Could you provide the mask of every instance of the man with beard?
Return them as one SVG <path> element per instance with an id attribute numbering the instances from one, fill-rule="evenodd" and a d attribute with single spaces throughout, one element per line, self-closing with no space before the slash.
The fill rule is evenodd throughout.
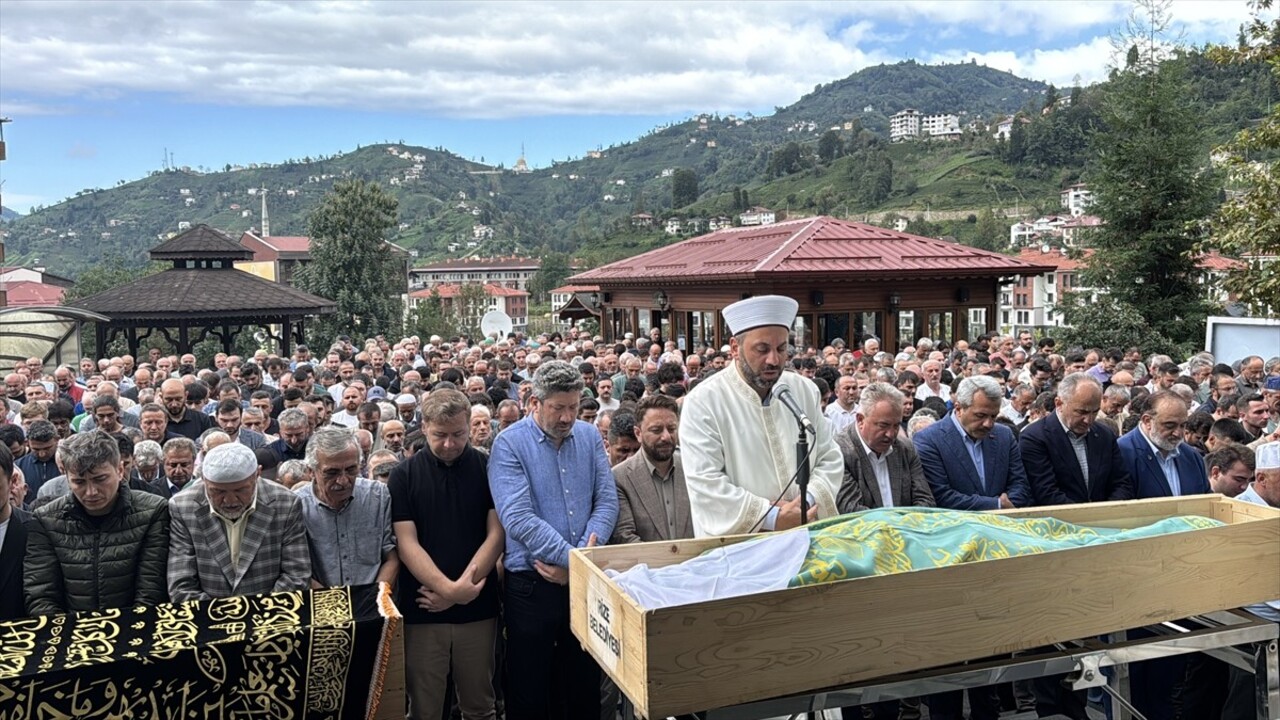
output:
<path id="1" fill-rule="evenodd" d="M 640 445 L 640 451 L 612 469 L 618 487 L 619 515 L 611 543 L 662 541 L 693 537 L 693 533 L 683 467 L 677 448 L 678 441 L 679 407 L 675 400 L 664 395 L 645 397 L 636 407 L 635 435 Z"/>
<path id="2" fill-rule="evenodd" d="M 194 441 L 198 440 L 202 433 L 213 426 L 212 417 L 187 407 L 187 391 L 183 382 L 178 379 L 164 380 L 160 387 L 160 398 L 167 415 L 167 431 L 190 439 Z"/>
<path id="3" fill-rule="evenodd" d="M 1184 442 L 1182 430 L 1188 416 L 1188 405 L 1183 399 L 1169 391 L 1161 391 L 1152 395 L 1137 427 L 1120 439 L 1118 443 L 1138 499 L 1201 494 L 1211 492 L 1203 460 L 1195 450 Z"/>
<path id="4" fill-rule="evenodd" d="M 822 415 L 815 383 L 797 374 L 781 372 L 790 355 L 789 331 L 799 305 L 793 298 L 772 295 L 749 298 L 726 307 L 722 314 L 733 336 L 729 346 L 735 357 L 733 365 L 703 381 L 684 399 L 681 429 L 683 458 L 695 535 L 701 537 L 790 529 L 801 524 L 801 496 L 793 481 L 797 467 L 796 420 L 782 398 L 784 394 L 812 420 Z M 818 419 L 811 442 L 808 521 L 836 515 L 836 496 L 843 477 L 843 461 L 827 422 Z"/>
<path id="5" fill-rule="evenodd" d="M 340 400 L 341 410 L 332 415 L 331 420 L 333 424 L 353 429 L 359 427 L 359 421 L 358 410 L 364 402 L 365 394 L 362 386 L 357 383 L 347 387 L 342 391 Z"/>
<path id="6" fill-rule="evenodd" d="M 1130 476 L 1137 499 L 1184 496 L 1210 493 L 1210 486 L 1204 461 L 1196 450 L 1183 441 L 1183 430 L 1188 417 L 1188 403 L 1172 391 L 1162 390 L 1152 395 L 1135 428 L 1119 439 L 1118 444 L 1123 461 Z M 1186 658 L 1172 657 L 1131 664 L 1130 669 L 1131 701 L 1145 717 L 1173 717 L 1172 691 L 1186 672 Z M 1130 639 L 1137 637 L 1131 631 Z"/>
<path id="7" fill-rule="evenodd" d="M 395 454 L 398 459 L 403 459 L 404 441 L 406 434 L 406 430 L 403 422 L 399 420 L 389 420 L 381 424 L 380 432 L 380 436 L 382 443 L 382 449 L 389 451 Z"/>
<path id="8" fill-rule="evenodd" d="M 253 451 L 238 443 L 226 443 L 211 450 L 202 463 L 202 479 L 170 500 L 171 521 L 170 546 L 167 577 L 170 599 L 175 602 L 307 589 L 313 573 L 299 496 L 276 482 L 259 482 L 259 466 Z"/>
<path id="9" fill-rule="evenodd" d="M 613 532 L 618 510 L 616 488 L 597 428 L 576 419 L 584 385 L 580 372 L 564 361 L 548 361 L 534 373 L 531 414 L 496 437 L 488 466 L 490 488 L 497 513 L 506 534 L 503 596 L 507 643 L 506 717 L 510 720 L 546 718 L 552 700 L 562 704 L 565 717 L 580 718 L 600 717 L 600 669 L 569 630 L 568 558 L 570 550 L 606 542 Z"/>
<path id="10" fill-rule="evenodd" d="M 244 411 L 239 400 L 232 398 L 221 400 L 216 409 L 215 419 L 219 429 L 226 434 L 233 441 L 247 446 L 252 450 L 256 450 L 266 445 L 265 436 L 251 429 L 243 427 L 243 415 Z"/>

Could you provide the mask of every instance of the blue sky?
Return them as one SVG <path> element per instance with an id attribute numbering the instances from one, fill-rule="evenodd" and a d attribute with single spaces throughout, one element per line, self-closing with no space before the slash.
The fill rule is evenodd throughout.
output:
<path id="1" fill-rule="evenodd" d="M 111 2 L 7 0 L 0 2 L 0 115 L 14 120 L 4 128 L 10 159 L 0 165 L 4 205 L 25 212 L 34 204 L 51 204 L 78 191 L 141 177 L 160 167 L 165 147 L 178 165 L 217 167 L 331 153 L 382 140 L 445 148 L 466 157 L 513 164 L 523 142 L 534 167 L 639 136 L 657 125 L 705 111 L 765 114 L 822 84 L 878 63 L 913 58 L 922 62 L 976 61 L 1027 77 L 1068 86 L 1077 74 L 1086 84 L 1104 76 L 1111 53 L 1110 36 L 1122 30 L 1131 5 L 1114 0 L 947 0 L 936 2 L 546 2 L 542 3 L 367 1 L 281 3 L 264 0 Z M 1175 31 L 1191 44 L 1232 41 L 1249 8 L 1244 0 L 1176 0 L 1169 8 Z"/>

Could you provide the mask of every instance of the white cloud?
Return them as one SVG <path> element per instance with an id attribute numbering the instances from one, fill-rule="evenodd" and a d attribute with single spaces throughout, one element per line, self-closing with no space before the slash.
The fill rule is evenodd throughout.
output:
<path id="1" fill-rule="evenodd" d="M 186 101 L 255 106 L 289 105 L 408 111 L 459 117 L 507 117 L 542 114 L 669 114 L 695 110 L 738 110 L 790 103 L 815 85 L 845 76 L 868 65 L 914 57 L 930 61 L 971 58 L 1024 75 L 1063 82 L 1078 72 L 1088 80 L 1101 78 L 1096 39 L 1080 41 L 1080 34 L 1101 36 L 1123 19 L 1129 5 L 1118 0 L 1065 2 L 1028 1 L 707 3 L 611 2 L 521 3 L 418 2 L 222 3 L 205 0 L 155 0 L 115 3 L 6 0 L 0 47 L 6 90 L 55 106 L 69 98 L 145 91 L 172 95 Z M 1231 24 L 1221 2 L 1187 2 L 1187 22 L 1203 32 Z M 994 44 L 1021 50 L 973 51 Z"/>
<path id="2" fill-rule="evenodd" d="M 1071 47 L 1048 50 L 1036 49 L 1026 53 L 1018 53 L 1010 51 L 968 52 L 961 51 L 929 54 L 925 59 L 929 62 L 964 62 L 970 60 L 1023 77 L 1053 83 L 1060 87 L 1071 87 L 1077 74 L 1082 84 L 1087 85 L 1105 78 L 1111 61 L 1113 52 L 1110 39 L 1106 37 L 1096 37 L 1088 41 Z"/>

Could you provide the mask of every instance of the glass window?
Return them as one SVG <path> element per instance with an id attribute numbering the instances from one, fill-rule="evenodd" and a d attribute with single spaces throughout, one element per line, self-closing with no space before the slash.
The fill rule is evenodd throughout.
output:
<path id="1" fill-rule="evenodd" d="M 872 337 L 883 339 L 882 316 L 881 312 L 853 312 L 853 324 L 852 337 L 845 338 L 848 347 L 857 348 L 868 338 Z"/>
<path id="2" fill-rule="evenodd" d="M 824 346 L 830 344 L 835 338 L 842 338 L 848 345 L 849 337 L 849 313 L 825 313 L 818 315 L 817 326 L 817 345 Z"/>

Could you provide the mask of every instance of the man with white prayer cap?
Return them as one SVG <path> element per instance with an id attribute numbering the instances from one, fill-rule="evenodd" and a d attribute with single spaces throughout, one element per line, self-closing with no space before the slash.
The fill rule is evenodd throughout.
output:
<path id="1" fill-rule="evenodd" d="M 237 442 L 214 447 L 204 458 L 201 468 L 202 479 L 170 499 L 171 526 L 168 583 L 170 598 L 173 602 L 306 589 L 313 573 L 299 496 L 273 481 L 259 481 L 260 468 L 254 451 Z"/>
<path id="2" fill-rule="evenodd" d="M 1260 445 L 1256 450 L 1255 479 L 1244 492 L 1236 496 L 1236 499 L 1263 505 L 1280 508 L 1280 440 Z"/>
<path id="3" fill-rule="evenodd" d="M 1280 509 L 1280 440 L 1260 445 L 1255 451 L 1256 457 L 1255 479 L 1243 493 L 1237 495 L 1235 499 Z M 1255 703 L 1257 695 L 1255 674 L 1231 666 L 1228 671 L 1226 700 L 1222 705 L 1221 720 L 1237 720 L 1258 717 Z M 1245 607 L 1246 611 L 1264 619 L 1280 624 L 1280 597 L 1269 601 Z M 1257 667 L 1263 667 L 1265 650 L 1260 645 L 1257 649 Z M 1265 677 L 1264 673 L 1256 677 Z"/>
<path id="4" fill-rule="evenodd" d="M 801 524 L 801 500 L 796 479 L 798 422 L 786 403 L 791 400 L 812 424 L 809 436 L 811 474 L 808 489 L 808 521 L 837 514 L 836 496 L 843 477 L 843 459 L 821 410 L 818 390 L 812 381 L 797 373 L 783 372 L 791 355 L 790 333 L 799 304 L 790 297 L 770 295 L 749 298 L 726 307 L 722 312 L 731 334 L 732 365 L 701 382 L 685 399 L 681 413 L 680 440 L 695 536 L 702 537 L 790 529 Z"/>

